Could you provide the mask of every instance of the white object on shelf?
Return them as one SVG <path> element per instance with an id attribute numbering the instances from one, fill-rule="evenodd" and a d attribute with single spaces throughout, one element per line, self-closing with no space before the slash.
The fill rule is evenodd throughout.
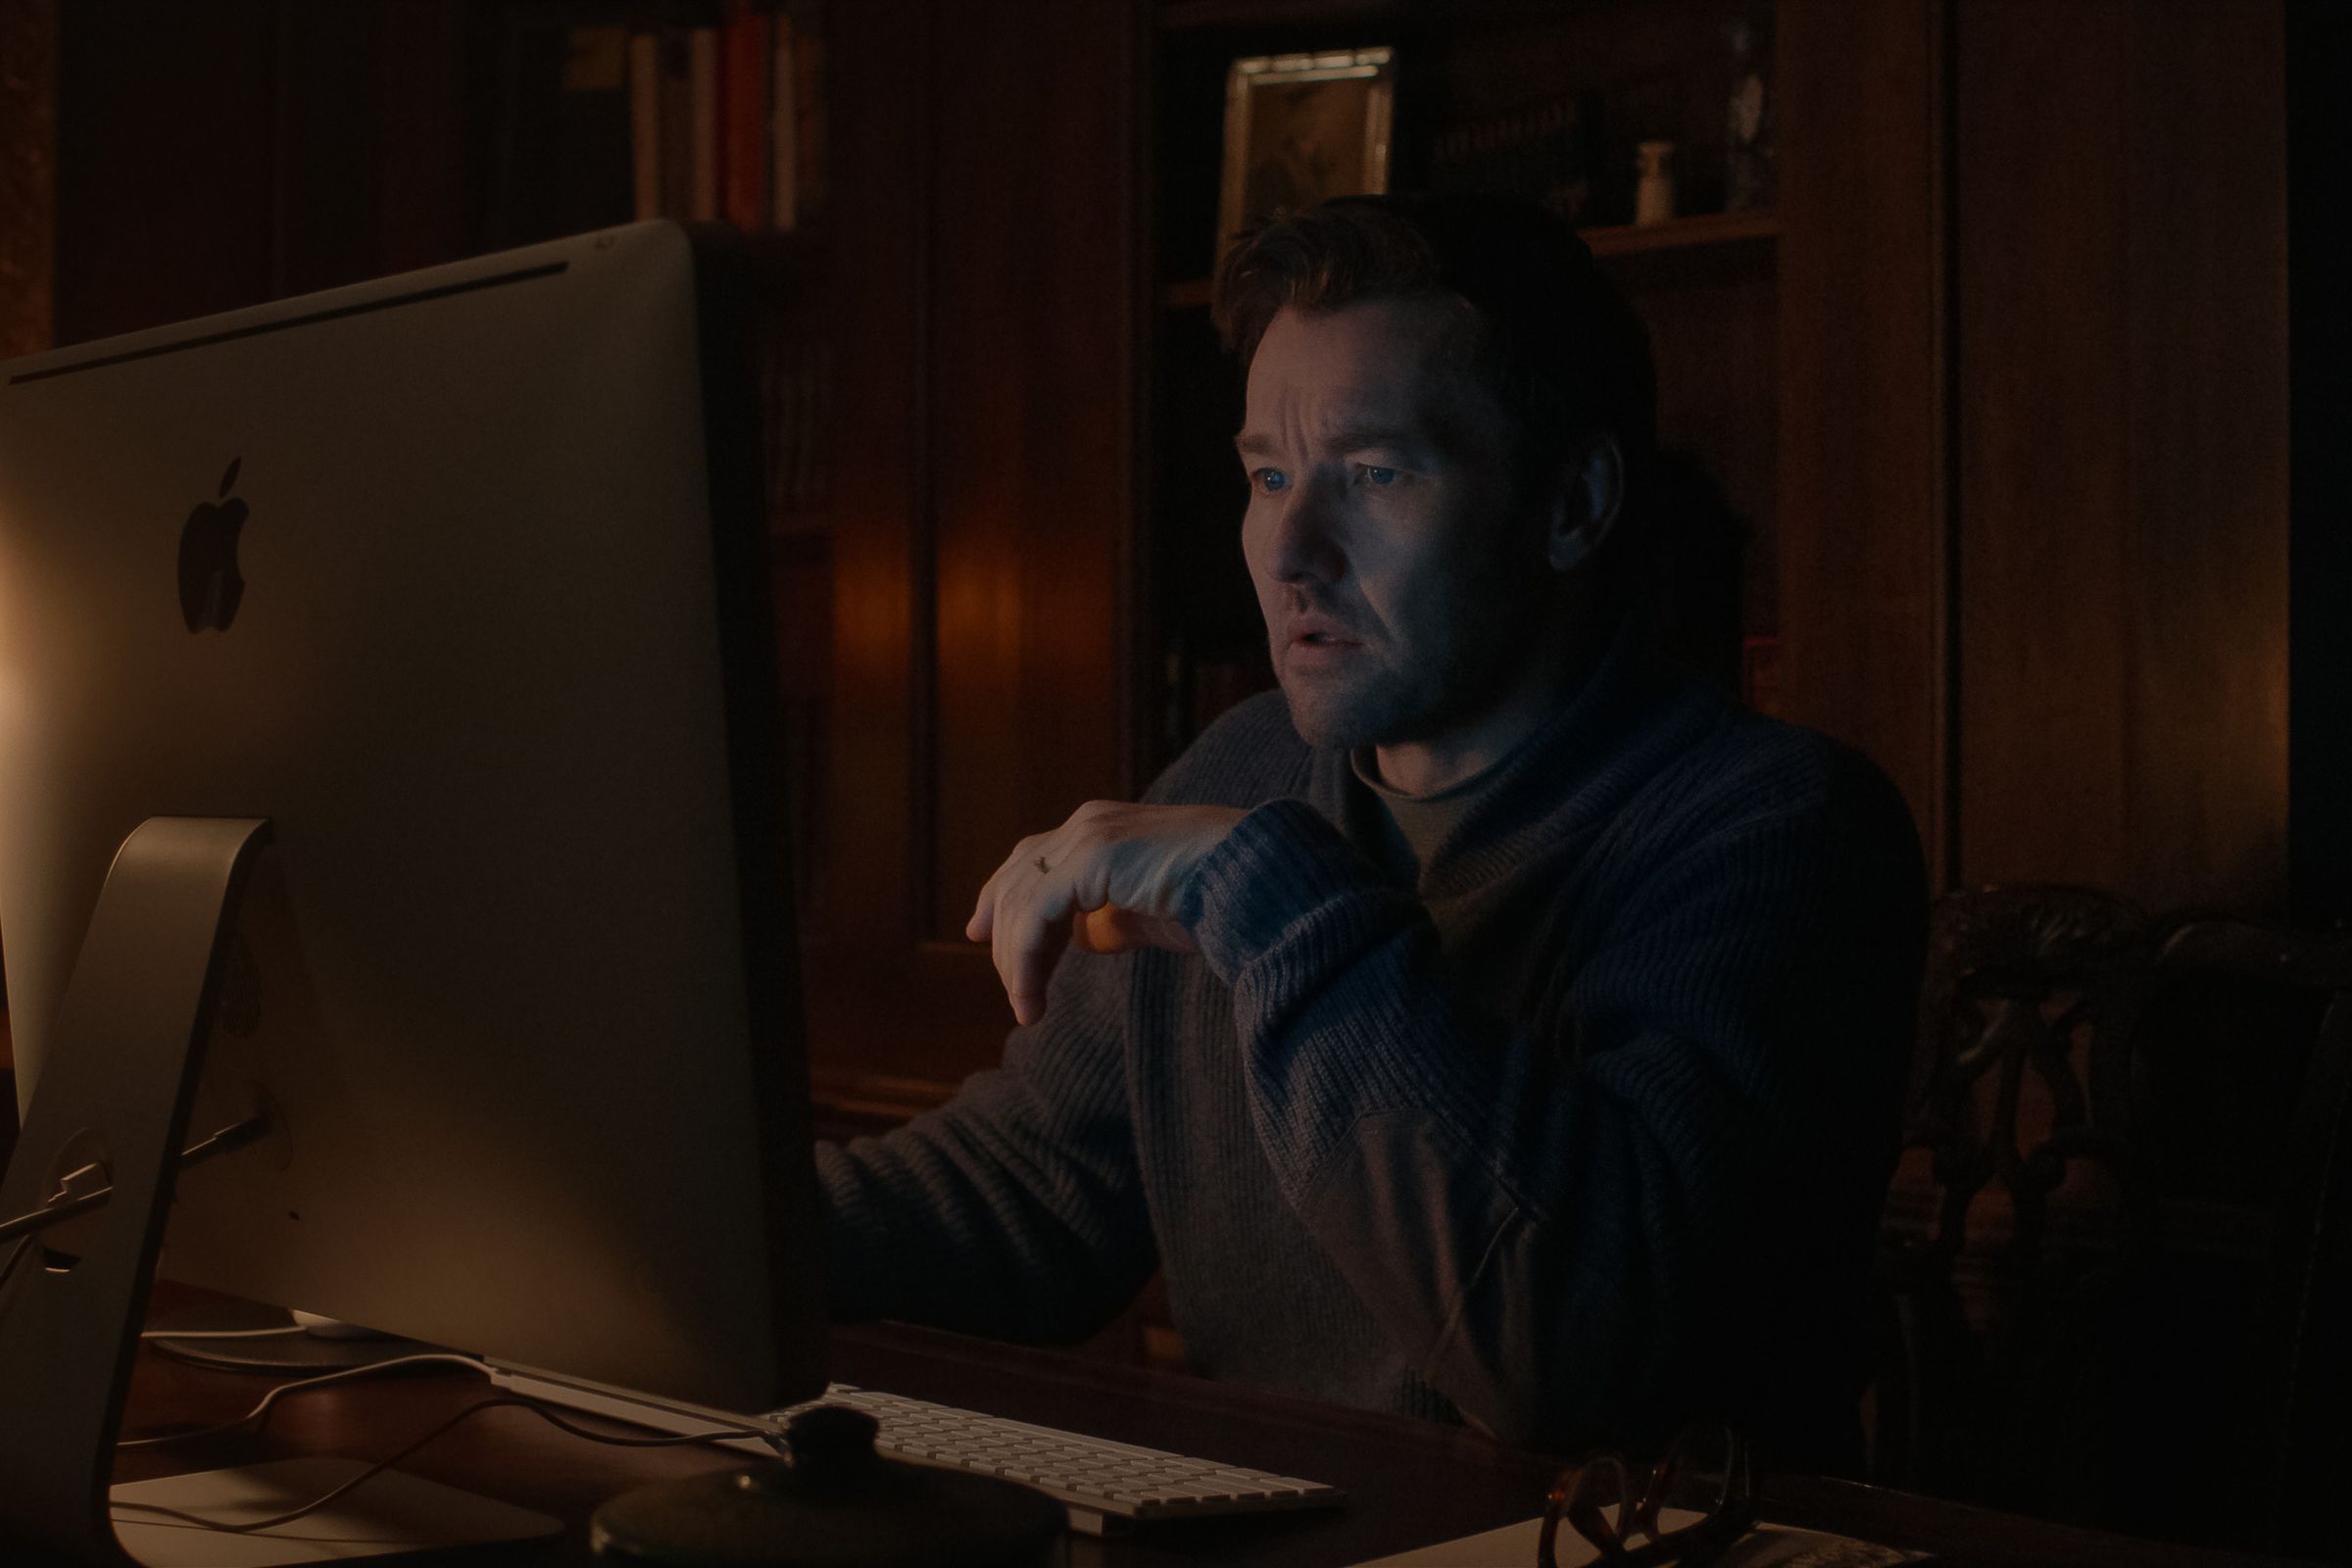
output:
<path id="1" fill-rule="evenodd" d="M 1663 222 L 1675 217 L 1675 192 L 1672 158 L 1676 143 L 1668 140 L 1650 140 L 1638 145 L 1639 180 L 1636 193 L 1635 224 L 1642 225 Z"/>

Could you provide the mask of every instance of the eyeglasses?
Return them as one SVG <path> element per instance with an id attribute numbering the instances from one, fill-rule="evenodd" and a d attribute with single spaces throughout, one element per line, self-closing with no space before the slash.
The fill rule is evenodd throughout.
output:
<path id="1" fill-rule="evenodd" d="M 1538 1547 L 1537 1568 L 1561 1568 L 1554 1549 L 1562 1518 L 1597 1551 L 1599 1563 L 1615 1568 L 1701 1568 L 1755 1523 L 1752 1468 L 1747 1442 L 1727 1423 L 1690 1426 L 1678 1434 L 1658 1463 L 1644 1472 L 1631 1468 L 1617 1454 L 1601 1454 L 1562 1474 L 1549 1491 Z M 1661 1530 L 1661 1516 L 1669 1504 L 1700 1513 L 1698 1520 Z"/>

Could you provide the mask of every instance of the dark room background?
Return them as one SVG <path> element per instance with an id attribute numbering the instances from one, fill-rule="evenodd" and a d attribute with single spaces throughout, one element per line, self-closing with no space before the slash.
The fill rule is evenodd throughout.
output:
<path id="1" fill-rule="evenodd" d="M 1093 797 L 1131 796 L 1223 705 L 1267 683 L 1235 536 L 1237 383 L 1208 327 L 1228 64 L 1239 57 L 1381 45 L 1396 52 L 1393 185 L 1473 177 L 1471 149 L 1574 123 L 1592 243 L 1650 323 L 1674 476 L 1677 645 L 1743 698 L 1866 750 L 1904 790 L 1942 890 L 2051 884 L 2097 890 L 2150 923 L 2202 911 L 2327 928 L 2352 914 L 2346 325 L 2344 8 L 2229 0 L 776 0 L 811 51 L 800 214 L 757 223 L 778 650 L 818 1102 L 838 1131 L 903 1119 L 995 1057 L 1006 1019 L 985 957 L 958 938 L 971 894 L 1011 842 Z M 0 355 L 32 352 L 631 219 L 627 82 L 582 64 L 582 33 L 663 33 L 717 24 L 740 9 L 682 0 L 0 1 Z M 2198 1152 L 2181 1244 L 2250 1300 L 2267 1244 L 2228 1216 L 2269 1200 L 2265 1148 L 2297 1107 L 2302 1057 L 2234 1072 L 2267 1049 L 2239 1010 L 2218 1025 L 2195 1094 L 2231 1105 L 2179 1132 Z M 1724 112 L 1746 50 L 1761 49 L 1771 130 L 1771 199 L 1725 211 Z M 1633 148 L 1676 140 L 1682 217 L 1631 225 Z M 1889 1225 L 1931 1228 L 1940 1173 L 1907 1163 Z"/>

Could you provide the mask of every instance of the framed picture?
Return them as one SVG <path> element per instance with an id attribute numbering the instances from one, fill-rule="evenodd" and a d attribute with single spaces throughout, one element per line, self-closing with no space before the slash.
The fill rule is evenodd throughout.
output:
<path id="1" fill-rule="evenodd" d="M 1309 206 L 1330 196 L 1383 193 L 1387 188 L 1395 75 L 1394 50 L 1379 47 L 1246 58 L 1235 60 L 1229 71 L 1218 254 L 1246 224 L 1281 210 Z"/>

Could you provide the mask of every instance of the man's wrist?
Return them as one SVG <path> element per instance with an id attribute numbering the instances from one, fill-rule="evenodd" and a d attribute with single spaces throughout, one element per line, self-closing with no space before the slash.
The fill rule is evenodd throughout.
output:
<path id="1" fill-rule="evenodd" d="M 1179 893 L 1179 913 L 1217 977 L 1231 984 L 1248 964 L 1274 946 L 1304 914 L 1372 882 L 1369 866 L 1329 821 L 1303 801 L 1278 798 L 1248 811 L 1191 872 Z"/>

